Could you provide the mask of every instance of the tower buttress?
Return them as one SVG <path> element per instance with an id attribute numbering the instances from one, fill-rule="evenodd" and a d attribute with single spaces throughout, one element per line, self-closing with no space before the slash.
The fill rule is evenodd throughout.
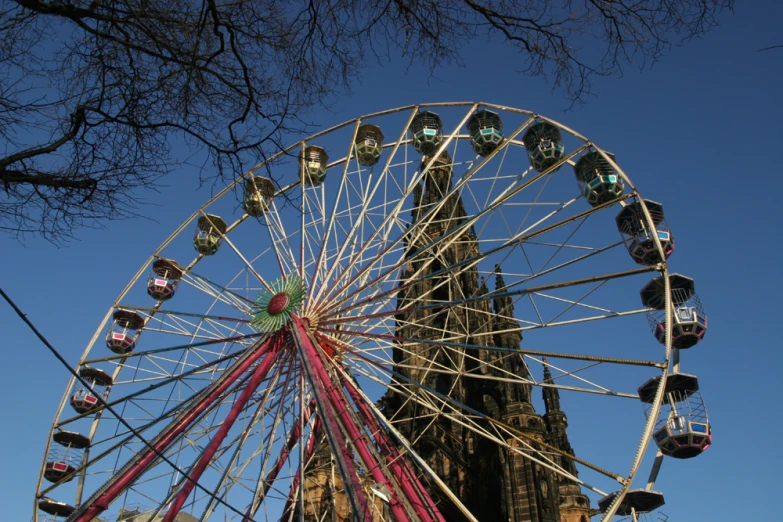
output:
<path id="1" fill-rule="evenodd" d="M 514 522 L 560 522 L 558 506 L 558 478 L 551 471 L 534 463 L 516 451 L 503 450 L 505 494 L 508 520 Z M 514 305 L 510 296 L 504 294 L 506 287 L 500 266 L 495 264 L 495 290 L 492 304 L 495 315 L 493 330 L 496 345 L 519 353 L 505 352 L 497 363 L 506 372 L 524 379 L 530 379 L 530 374 L 520 348 L 522 337 L 514 312 Z M 536 412 L 531 401 L 532 385 L 525 383 L 508 383 L 501 388 L 505 399 L 502 417 L 504 421 L 524 434 L 523 441 L 545 441 L 545 422 Z M 507 442 L 512 446 L 523 449 L 527 446 L 515 437 L 510 437 Z"/>

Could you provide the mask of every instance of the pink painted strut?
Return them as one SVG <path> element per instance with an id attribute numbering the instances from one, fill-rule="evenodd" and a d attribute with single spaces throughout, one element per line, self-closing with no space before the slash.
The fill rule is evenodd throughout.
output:
<path id="1" fill-rule="evenodd" d="M 152 462 L 171 444 L 217 399 L 246 371 L 269 350 L 273 343 L 272 339 L 268 339 L 245 358 L 238 361 L 234 367 L 229 369 L 213 389 L 182 415 L 177 418 L 158 435 L 151 444 L 152 448 L 145 447 L 125 465 L 120 473 L 112 477 L 103 487 L 103 491 L 96 498 L 88 500 L 83 510 L 69 522 L 90 522 L 107 509 L 112 502 L 143 473 Z"/>
<path id="2" fill-rule="evenodd" d="M 304 454 L 303 461 L 305 465 L 311 458 L 314 452 L 321 427 L 321 418 L 316 415 L 313 428 L 310 434 Z M 302 462 L 296 472 L 281 518 L 282 522 L 285 518 L 287 513 L 292 509 L 295 495 L 299 484 Z M 242 522 L 250 522 L 247 518 Z"/>
<path id="3" fill-rule="evenodd" d="M 307 330 L 298 318 L 292 316 L 292 334 L 299 350 L 302 369 L 311 385 L 317 402 L 319 414 L 324 424 L 326 434 L 338 465 L 339 472 L 345 484 L 345 489 L 352 507 L 354 518 L 359 522 L 372 521 L 372 514 L 364 490 L 360 482 L 354 462 L 354 458 L 343 435 L 340 425 L 325 388 L 324 382 L 329 382 L 321 377 L 321 372 L 326 372 L 319 354 L 311 340 Z"/>
<path id="4" fill-rule="evenodd" d="M 301 321 L 295 320 L 304 345 L 310 345 L 307 349 L 314 371 L 324 387 L 331 404 L 335 409 L 348 435 L 351 439 L 359 455 L 373 479 L 378 483 L 385 485 L 391 496 L 389 504 L 392 515 L 399 522 L 409 522 L 409 518 L 402 504 L 397 497 L 394 487 L 383 473 L 371 450 L 366 435 L 361 433 L 354 420 L 349 413 L 350 408 L 347 401 L 341 391 L 341 383 L 334 383 L 330 377 L 320 354 L 310 340 L 308 333 L 303 327 Z"/>
<path id="5" fill-rule="evenodd" d="M 445 522 L 436 505 L 414 471 L 389 438 L 359 392 L 357 387 L 351 379 L 344 379 L 343 383 L 348 393 L 356 405 L 363 420 L 372 432 L 386 460 L 389 467 L 395 475 L 404 493 L 413 506 L 417 514 L 423 522 Z M 318 341 L 328 345 L 335 351 L 340 349 L 332 340 L 317 333 Z"/>
<path id="6" fill-rule="evenodd" d="M 422 522 L 446 522 L 440 513 L 431 497 L 419 480 L 413 469 L 411 469 L 408 463 L 389 439 L 377 420 L 352 382 L 346 379 L 344 383 L 347 390 L 353 401 L 357 405 L 361 417 L 373 433 L 374 437 L 386 459 L 388 465 L 394 474 L 404 493 L 411 503 Z"/>
<path id="7" fill-rule="evenodd" d="M 201 476 L 206 469 L 236 420 L 259 385 L 266 376 L 281 352 L 282 343 L 276 341 L 267 355 L 258 365 L 252 376 L 239 397 L 234 403 L 218 430 L 193 467 L 188 475 L 189 479 L 185 480 L 164 517 L 162 522 L 172 522 L 174 518 L 179 512 Z"/>

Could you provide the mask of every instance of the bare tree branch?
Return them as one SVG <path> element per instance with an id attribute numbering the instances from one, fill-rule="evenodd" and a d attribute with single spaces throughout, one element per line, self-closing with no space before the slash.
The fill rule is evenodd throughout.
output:
<path id="1" fill-rule="evenodd" d="M 518 50 L 518 64 L 510 64 L 528 75 L 547 78 L 575 104 L 590 96 L 592 77 L 619 74 L 624 64 L 656 62 L 666 50 L 705 33 L 716 24 L 720 11 L 733 8 L 733 0 L 389 0 L 374 3 L 355 0 L 188 0 L 173 3 L 153 0 L 0 0 L 0 136 L 5 142 L 0 154 L 0 229 L 14 236 L 40 235 L 56 242 L 69 238 L 80 227 L 138 215 L 144 193 L 181 161 L 171 150 L 182 144 L 209 156 L 200 173 L 202 180 L 232 177 L 281 147 L 284 136 L 308 131 L 308 110 L 349 89 L 369 55 L 380 61 L 396 54 L 431 67 L 462 62 L 464 49 L 479 37 Z"/>

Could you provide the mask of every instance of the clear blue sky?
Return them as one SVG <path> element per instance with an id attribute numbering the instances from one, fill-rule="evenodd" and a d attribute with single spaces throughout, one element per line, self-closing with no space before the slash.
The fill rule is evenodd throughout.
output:
<path id="1" fill-rule="evenodd" d="M 533 110 L 567 124 L 617 155 L 645 197 L 664 202 L 668 220 L 677 236 L 677 249 L 672 259 L 673 270 L 694 277 L 711 325 L 705 342 L 684 355 L 685 371 L 697 373 L 713 424 L 715 445 L 699 458 L 683 462 L 667 461 L 659 481 L 671 522 L 760 520 L 770 518 L 783 462 L 773 442 L 783 425 L 778 415 L 779 373 L 783 360 L 776 328 L 780 306 L 776 291 L 781 287 L 778 216 L 783 188 L 776 153 L 781 150 L 783 48 L 759 53 L 756 49 L 783 43 L 783 3 L 768 1 L 740 4 L 735 15 L 724 14 L 721 27 L 683 48 L 673 50 L 654 68 L 641 73 L 629 67 L 624 78 L 595 80 L 598 99 L 564 114 L 567 102 L 540 80 L 526 78 L 507 68 L 508 53 L 484 45 L 466 56 L 466 68 L 443 68 L 430 80 L 426 71 L 396 62 L 367 69 L 353 96 L 339 100 L 330 112 L 316 113 L 312 118 L 325 127 L 373 111 L 419 102 L 480 100 Z M 137 220 L 109 224 L 106 230 L 81 230 L 80 241 L 60 250 L 43 241 L 30 241 L 25 247 L 3 238 L 1 285 L 71 363 L 75 364 L 106 310 L 148 255 L 192 212 L 210 196 L 209 187 L 198 191 L 196 174 L 186 169 L 170 178 L 158 194 L 150 193 L 148 213 L 157 221 Z M 0 305 L 5 377 L 0 383 L 4 419 L 0 433 L 4 469 L 0 474 L 4 520 L 30 520 L 35 484 L 49 427 L 69 377 L 4 303 Z M 596 424 L 595 438 L 612 437 L 613 427 Z"/>

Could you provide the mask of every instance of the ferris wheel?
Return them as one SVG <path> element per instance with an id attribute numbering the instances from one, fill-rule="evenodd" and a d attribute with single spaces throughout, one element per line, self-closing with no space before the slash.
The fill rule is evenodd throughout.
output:
<path id="1" fill-rule="evenodd" d="M 655 484 L 663 459 L 696 457 L 711 445 L 711 429 L 695 376 L 681 372 L 679 352 L 699 344 L 708 325 L 692 278 L 668 272 L 668 260 L 676 245 L 660 203 L 644 199 L 614 156 L 566 126 L 532 112 L 485 103 L 438 103 L 372 113 L 314 135 L 260 164 L 195 211 L 146 261 L 109 309 L 85 351 L 56 411 L 36 490 L 34 520 L 79 522 L 332 520 L 391 521 L 590 520 L 646 520 L 665 502 Z"/>

